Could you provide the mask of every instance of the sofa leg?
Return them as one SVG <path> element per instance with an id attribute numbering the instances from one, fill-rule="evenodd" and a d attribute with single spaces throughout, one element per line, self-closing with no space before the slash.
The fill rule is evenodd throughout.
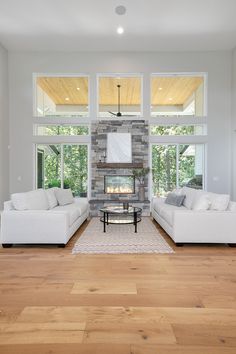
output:
<path id="1" fill-rule="evenodd" d="M 59 246 L 57 247 L 61 248 L 65 248 L 65 244 L 61 244 L 63 243 L 57 245 Z"/>
<path id="2" fill-rule="evenodd" d="M 231 247 L 236 247 L 236 243 L 229 243 L 228 246 Z"/>
<path id="3" fill-rule="evenodd" d="M 11 248 L 12 246 L 12 244 L 6 243 L 1 245 L 3 246 L 1 247 L 6 248 Z"/>
<path id="4" fill-rule="evenodd" d="M 182 243 L 175 243 L 177 247 L 183 247 L 185 245 Z"/>

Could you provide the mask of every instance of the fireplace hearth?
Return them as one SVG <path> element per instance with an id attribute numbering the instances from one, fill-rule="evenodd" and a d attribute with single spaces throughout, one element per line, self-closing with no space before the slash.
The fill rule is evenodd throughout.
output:
<path id="1" fill-rule="evenodd" d="M 135 180 L 134 176 L 130 175 L 105 175 L 104 178 L 104 193 L 107 194 L 134 194 L 135 192 Z"/>

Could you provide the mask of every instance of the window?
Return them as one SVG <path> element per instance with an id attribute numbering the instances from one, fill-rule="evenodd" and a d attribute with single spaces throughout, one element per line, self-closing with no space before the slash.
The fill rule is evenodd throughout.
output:
<path id="1" fill-rule="evenodd" d="M 204 144 L 174 144 L 162 145 L 164 144 L 156 145 L 152 145 L 152 162 L 153 184 L 153 191 L 154 195 L 163 195 L 177 187 L 181 187 L 186 186 L 197 189 L 202 189 L 204 180 Z"/>
<path id="2" fill-rule="evenodd" d="M 199 75 L 190 75 L 175 74 L 171 75 L 152 75 L 151 80 L 151 116 L 182 116 L 186 115 L 197 116 L 197 117 L 205 115 L 205 100 L 204 96 L 205 92 L 205 78 L 203 74 Z"/>
<path id="3" fill-rule="evenodd" d="M 64 125 L 36 125 L 34 130 L 34 134 L 37 136 L 71 136 L 84 135 L 88 135 L 89 133 L 89 127 L 87 126 L 72 126 L 66 125 L 62 124 Z"/>
<path id="4" fill-rule="evenodd" d="M 124 77 L 120 76 L 104 77 L 100 76 L 98 81 L 99 93 L 99 117 L 116 117 L 120 118 L 123 116 L 127 117 L 132 116 L 142 116 L 141 101 L 141 77 L 136 76 Z"/>
<path id="5" fill-rule="evenodd" d="M 89 104 L 88 99 L 88 77 L 84 76 L 72 77 L 60 76 L 62 77 L 44 76 L 37 76 L 35 80 L 36 90 L 36 105 L 34 115 L 41 117 L 62 117 L 60 116 L 69 117 L 77 116 L 80 117 L 87 117 Z"/>
<path id="6" fill-rule="evenodd" d="M 39 144 L 36 146 L 37 156 L 37 188 L 49 188 L 54 187 L 71 188 L 74 196 L 87 196 L 88 165 L 88 145 L 60 144 L 55 145 L 51 144 L 43 145 Z"/>
<path id="7" fill-rule="evenodd" d="M 159 125 L 157 126 L 151 126 L 150 129 L 150 133 L 151 135 L 162 136 L 176 136 L 193 135 L 191 136 L 198 135 L 206 135 L 206 125 L 187 125 L 189 126 L 181 125 Z"/>

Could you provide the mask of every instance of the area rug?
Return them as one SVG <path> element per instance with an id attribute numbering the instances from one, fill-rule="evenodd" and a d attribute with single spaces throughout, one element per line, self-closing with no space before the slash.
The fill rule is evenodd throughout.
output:
<path id="1" fill-rule="evenodd" d="M 138 224 L 138 232 L 135 234 L 133 225 L 125 225 L 109 224 L 107 227 L 106 233 L 103 232 L 103 225 L 99 218 L 93 218 L 85 230 L 76 242 L 72 251 L 72 254 L 76 254 L 80 253 L 87 254 L 110 254 L 155 253 L 174 253 L 173 249 L 169 246 L 153 223 L 149 217 L 143 217 L 142 220 Z"/>

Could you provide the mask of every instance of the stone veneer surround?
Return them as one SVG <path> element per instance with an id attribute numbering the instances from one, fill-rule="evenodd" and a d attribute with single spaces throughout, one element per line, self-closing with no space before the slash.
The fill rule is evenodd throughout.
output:
<path id="1" fill-rule="evenodd" d="M 135 194 L 123 195 L 125 194 L 104 194 L 104 175 L 128 175 L 132 174 L 132 169 L 122 168 L 98 168 L 97 164 L 101 161 L 104 162 L 103 157 L 107 147 L 107 133 L 131 133 L 132 139 L 132 163 L 142 163 L 144 167 L 148 167 L 149 142 L 149 129 L 148 122 L 141 120 L 102 120 L 97 122 L 92 122 L 91 129 L 91 162 L 92 160 L 91 169 L 91 215 L 97 215 L 99 208 L 100 208 L 107 203 L 111 204 L 112 203 L 123 202 L 125 199 L 134 205 L 140 206 L 144 209 L 146 209 L 146 215 L 149 209 L 148 192 L 148 177 L 145 178 L 145 202 L 140 202 L 138 198 L 138 188 L 139 182 L 135 180 Z"/>

